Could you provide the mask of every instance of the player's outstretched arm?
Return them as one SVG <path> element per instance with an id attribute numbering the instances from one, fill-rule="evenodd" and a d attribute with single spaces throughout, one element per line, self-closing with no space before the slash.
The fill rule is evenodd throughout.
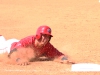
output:
<path id="1" fill-rule="evenodd" d="M 60 55 L 62 56 L 55 58 L 55 60 L 53 60 L 64 64 L 75 64 L 76 62 L 72 60 L 68 57 L 64 55 Z"/>

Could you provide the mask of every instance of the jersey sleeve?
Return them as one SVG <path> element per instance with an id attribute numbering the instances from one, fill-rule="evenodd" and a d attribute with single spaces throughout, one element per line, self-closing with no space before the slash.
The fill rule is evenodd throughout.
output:
<path id="1" fill-rule="evenodd" d="M 65 55 L 63 53 L 57 50 L 54 46 L 49 43 L 45 46 L 46 51 L 45 56 L 51 58 L 60 57 L 58 56 Z"/>

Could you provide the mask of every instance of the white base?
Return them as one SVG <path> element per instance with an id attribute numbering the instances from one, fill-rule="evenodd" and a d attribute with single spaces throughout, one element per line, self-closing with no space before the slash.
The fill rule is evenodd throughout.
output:
<path id="1" fill-rule="evenodd" d="M 71 71 L 76 71 L 78 72 L 83 71 L 81 72 L 86 71 L 100 71 L 100 65 L 99 64 L 87 63 L 80 63 L 78 64 L 73 64 L 71 68 Z"/>

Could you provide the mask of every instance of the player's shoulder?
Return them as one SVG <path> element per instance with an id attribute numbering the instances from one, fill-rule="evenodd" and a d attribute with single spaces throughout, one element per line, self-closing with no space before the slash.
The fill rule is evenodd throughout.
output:
<path id="1" fill-rule="evenodd" d="M 32 40 L 30 39 L 34 40 L 35 39 L 35 35 L 29 35 L 31 36 L 27 36 L 21 39 L 22 40 Z"/>
<path id="2" fill-rule="evenodd" d="M 28 35 L 30 36 L 26 36 L 25 38 L 35 38 L 35 35 Z"/>
<path id="3" fill-rule="evenodd" d="M 26 38 L 35 38 L 35 35 L 29 35 L 31 36 L 27 36 Z"/>

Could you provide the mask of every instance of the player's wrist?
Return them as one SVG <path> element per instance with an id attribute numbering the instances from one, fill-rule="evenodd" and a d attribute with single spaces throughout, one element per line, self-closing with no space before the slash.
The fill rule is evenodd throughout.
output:
<path id="1" fill-rule="evenodd" d="M 69 59 L 65 56 L 64 55 L 61 59 L 62 61 L 67 60 Z"/>
<path id="2" fill-rule="evenodd" d="M 19 62 L 20 60 L 20 58 L 18 58 L 17 57 L 16 62 Z"/>

